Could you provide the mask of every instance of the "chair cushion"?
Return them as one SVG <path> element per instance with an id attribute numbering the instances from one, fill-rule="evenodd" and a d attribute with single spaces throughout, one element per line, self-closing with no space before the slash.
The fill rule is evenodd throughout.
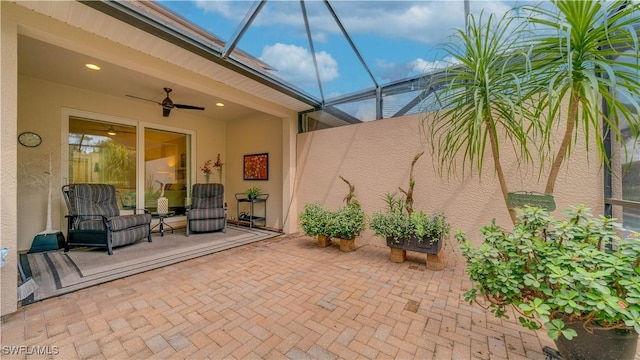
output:
<path id="1" fill-rule="evenodd" d="M 123 230 L 137 226 L 141 225 L 150 224 L 152 219 L 151 214 L 146 213 L 144 214 L 140 214 L 126 215 L 108 218 L 111 224 L 112 231 L 118 231 Z"/>
<path id="2" fill-rule="evenodd" d="M 110 218 L 110 217 L 119 216 L 115 186 L 106 184 L 69 184 L 70 213 L 81 215 L 79 221 L 90 219 L 95 219 L 95 217 L 85 217 L 93 215 L 101 215 Z"/>
<path id="3" fill-rule="evenodd" d="M 187 216 L 188 220 L 199 220 L 212 219 L 225 218 L 225 208 L 209 208 L 207 209 L 192 209 L 188 212 Z"/>
<path id="4" fill-rule="evenodd" d="M 224 185 L 217 183 L 210 184 L 194 184 L 192 190 L 192 209 L 221 208 L 224 206 Z"/>

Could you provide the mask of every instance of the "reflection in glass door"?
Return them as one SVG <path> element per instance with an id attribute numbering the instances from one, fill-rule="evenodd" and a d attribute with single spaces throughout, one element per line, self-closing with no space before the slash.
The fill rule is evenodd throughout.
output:
<path id="1" fill-rule="evenodd" d="M 71 116 L 68 125 L 68 175 L 69 183 L 102 183 L 114 185 L 119 197 L 118 206 L 122 209 L 134 209 L 136 205 L 136 127 L 85 119 Z"/>
<path id="2" fill-rule="evenodd" d="M 144 132 L 145 153 L 144 157 L 145 195 L 145 208 L 153 212 L 157 212 L 157 202 L 164 189 L 164 195 L 168 200 L 169 212 L 174 211 L 176 215 L 184 215 L 186 211 L 186 203 L 188 182 L 188 162 L 189 156 L 188 152 L 190 137 L 186 134 L 147 128 Z"/>

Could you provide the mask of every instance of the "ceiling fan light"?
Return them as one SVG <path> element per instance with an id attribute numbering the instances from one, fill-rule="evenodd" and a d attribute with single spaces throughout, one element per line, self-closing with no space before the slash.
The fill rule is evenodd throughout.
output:
<path id="1" fill-rule="evenodd" d="M 106 133 L 109 135 L 114 136 L 118 134 L 114 131 L 110 130 Z"/>

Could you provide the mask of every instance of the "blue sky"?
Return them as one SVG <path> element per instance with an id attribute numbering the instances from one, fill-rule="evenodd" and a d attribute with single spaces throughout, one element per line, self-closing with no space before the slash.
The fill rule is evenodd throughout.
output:
<path id="1" fill-rule="evenodd" d="M 458 29 L 464 28 L 464 4 L 462 0 L 448 1 L 352 1 L 343 0 L 330 2 L 378 83 L 383 84 L 427 72 L 435 67 L 441 67 L 447 62 L 439 46 Z M 282 1 L 268 1 L 238 44 L 238 48 L 274 67 L 276 75 L 318 98 L 320 94 L 299 1 Z M 324 3 L 317 1 L 304 1 L 322 82 L 322 89 L 325 99 L 375 87 L 373 82 L 346 40 Z M 254 1 L 217 1 L 209 0 L 181 1 L 158 1 L 164 6 L 225 41 L 230 39 L 252 5 Z M 470 1 L 470 11 L 478 15 L 482 11 L 501 15 L 517 3 L 513 1 Z"/>

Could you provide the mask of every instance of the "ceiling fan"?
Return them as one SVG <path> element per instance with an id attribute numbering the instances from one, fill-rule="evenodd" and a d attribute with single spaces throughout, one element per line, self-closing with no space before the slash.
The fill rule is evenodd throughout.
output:
<path id="1" fill-rule="evenodd" d="M 170 98 L 168 94 L 172 92 L 172 88 L 163 88 L 166 93 L 166 98 L 161 102 L 156 102 L 158 101 L 143 98 L 132 95 L 126 95 L 126 96 L 142 100 L 153 102 L 158 104 L 162 106 L 163 112 L 163 117 L 168 117 L 170 113 L 171 109 L 176 108 L 181 109 L 200 110 L 204 110 L 204 107 L 195 106 L 191 105 L 179 104 L 174 103 Z"/>

